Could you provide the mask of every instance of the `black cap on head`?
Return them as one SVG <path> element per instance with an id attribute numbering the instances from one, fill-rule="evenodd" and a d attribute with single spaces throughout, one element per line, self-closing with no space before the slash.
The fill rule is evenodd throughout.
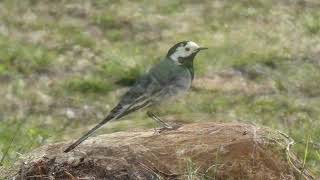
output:
<path id="1" fill-rule="evenodd" d="M 169 57 L 174 53 L 177 48 L 181 46 L 185 46 L 189 41 L 182 41 L 176 44 L 170 48 L 167 54 L 167 57 Z"/>

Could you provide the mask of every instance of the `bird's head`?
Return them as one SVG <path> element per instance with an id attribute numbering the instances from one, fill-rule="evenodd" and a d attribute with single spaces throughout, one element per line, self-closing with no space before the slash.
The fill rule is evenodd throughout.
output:
<path id="1" fill-rule="evenodd" d="M 170 48 L 168 52 L 167 57 L 172 60 L 179 65 L 192 62 L 197 53 L 201 51 L 201 50 L 208 49 L 204 47 L 201 47 L 194 42 L 192 41 L 183 41 L 176 44 L 172 47 Z"/>

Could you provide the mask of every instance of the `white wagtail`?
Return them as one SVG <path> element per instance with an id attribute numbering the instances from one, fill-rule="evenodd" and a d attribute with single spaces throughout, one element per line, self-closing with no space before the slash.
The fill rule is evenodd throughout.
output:
<path id="1" fill-rule="evenodd" d="M 130 113 L 140 109 L 157 105 L 161 102 L 176 96 L 181 93 L 187 91 L 191 86 L 194 75 L 193 60 L 198 52 L 207 48 L 198 46 L 195 42 L 189 41 L 184 41 L 176 44 L 170 48 L 165 58 L 159 63 L 150 69 L 149 72 L 139 78 L 136 82 L 122 97 L 118 105 L 114 107 L 104 120 L 97 125 L 75 142 L 67 148 L 64 152 L 68 152 L 85 140 L 95 131 L 109 121 L 114 119 L 118 119 Z M 147 111 L 147 115 L 159 123 L 165 128 L 169 129 L 172 127 L 160 119 L 160 118 L 150 111 Z"/>

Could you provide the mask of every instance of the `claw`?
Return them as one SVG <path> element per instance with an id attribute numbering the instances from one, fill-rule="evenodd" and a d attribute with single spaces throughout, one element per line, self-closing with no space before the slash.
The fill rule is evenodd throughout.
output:
<path id="1" fill-rule="evenodd" d="M 164 131 L 168 131 L 176 129 L 175 128 L 171 126 L 167 127 L 155 128 L 155 133 L 153 134 L 159 134 L 163 132 Z"/>

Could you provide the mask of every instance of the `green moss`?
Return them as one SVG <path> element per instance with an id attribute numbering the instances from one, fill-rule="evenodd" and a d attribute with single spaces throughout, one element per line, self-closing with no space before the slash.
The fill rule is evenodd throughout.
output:
<path id="1" fill-rule="evenodd" d="M 11 73 L 19 73 L 27 75 L 33 73 L 40 73 L 45 72 L 50 70 L 50 66 L 55 59 L 56 55 L 54 51 L 51 51 L 45 48 L 33 45 L 29 45 L 21 43 L 22 42 L 17 42 L 8 38 L 0 37 L 0 59 L 2 63 L 2 67 L 3 71 L 6 70 Z"/>
<path id="2" fill-rule="evenodd" d="M 109 30 L 105 32 L 107 38 L 111 40 L 112 41 L 118 41 L 122 39 L 124 34 L 123 31 L 122 31 L 118 29 L 116 30 Z"/>
<path id="3" fill-rule="evenodd" d="M 122 76 L 119 77 L 119 81 L 118 79 L 115 83 L 123 86 L 129 86 L 133 85 L 140 76 L 142 74 L 141 70 L 142 68 L 141 68 L 138 67 L 134 68 L 127 70 L 123 72 Z"/>
<path id="4" fill-rule="evenodd" d="M 8 67 L 3 64 L 0 64 L 0 75 L 3 75 L 8 73 L 7 68 Z"/>
<path id="5" fill-rule="evenodd" d="M 79 78 L 77 78 L 68 80 L 64 83 L 64 87 L 70 92 L 77 92 L 86 94 L 87 93 L 93 93 L 106 94 L 115 88 L 114 87 L 114 86 L 105 80 L 99 78 L 93 77 L 85 79 Z"/>
<path id="6" fill-rule="evenodd" d="M 319 33 L 320 31 L 320 16 L 319 12 L 314 13 L 308 14 L 303 17 L 304 19 L 303 24 L 308 33 L 312 34 L 310 35 L 315 35 Z"/>
<path id="7" fill-rule="evenodd" d="M 66 25 L 60 24 L 57 28 L 57 34 L 61 36 L 62 36 L 63 40 L 66 40 L 62 43 L 66 43 L 68 47 L 69 46 L 75 45 L 79 45 L 83 47 L 91 48 L 95 47 L 95 41 L 88 35 L 90 34 L 85 33 L 85 31 L 79 27 L 74 26 L 70 25 Z"/>
<path id="8" fill-rule="evenodd" d="M 186 3 L 185 1 L 178 0 L 174 1 L 166 0 L 168 1 L 161 2 L 158 6 L 160 13 L 167 14 L 173 14 L 178 13 L 184 10 L 184 7 Z"/>
<path id="9" fill-rule="evenodd" d="M 116 17 L 109 12 L 107 13 L 102 14 L 95 16 L 93 16 L 93 23 L 97 25 L 104 30 L 112 29 L 115 28 L 119 28 L 119 22 Z"/>

